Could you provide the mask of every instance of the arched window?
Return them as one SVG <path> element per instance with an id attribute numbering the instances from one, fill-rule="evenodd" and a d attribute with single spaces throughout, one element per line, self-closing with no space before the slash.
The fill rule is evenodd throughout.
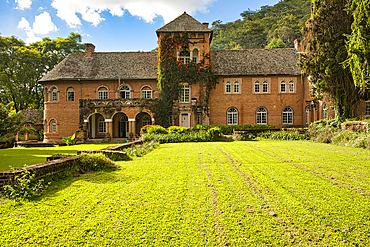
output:
<path id="1" fill-rule="evenodd" d="M 227 83 L 226 81 L 225 89 L 226 94 L 227 93 L 231 93 L 231 82 L 229 81 Z"/>
<path id="2" fill-rule="evenodd" d="M 67 89 L 67 101 L 74 101 L 75 99 L 74 89 L 70 87 L 70 88 Z"/>
<path id="3" fill-rule="evenodd" d="M 260 91 L 260 82 L 259 81 L 255 81 L 254 86 L 254 91 L 255 93 L 259 93 Z"/>
<path id="4" fill-rule="evenodd" d="M 290 107 L 285 107 L 283 110 L 282 114 L 283 124 L 293 124 L 293 109 Z"/>
<path id="5" fill-rule="evenodd" d="M 142 126 L 150 125 L 151 123 L 151 121 L 150 116 L 146 115 L 148 116 L 144 116 L 142 120 Z"/>
<path id="6" fill-rule="evenodd" d="M 256 112 L 256 123 L 259 124 L 267 124 L 267 109 L 264 107 L 259 107 Z"/>
<path id="7" fill-rule="evenodd" d="M 108 99 L 108 91 L 106 87 L 100 87 L 98 90 L 98 99 Z"/>
<path id="8" fill-rule="evenodd" d="M 192 58 L 194 63 L 198 63 L 199 59 L 198 54 L 198 52 L 199 54 L 198 49 L 194 49 L 192 53 L 193 53 L 193 58 Z"/>
<path id="9" fill-rule="evenodd" d="M 234 82 L 234 93 L 239 93 L 240 89 L 239 88 L 239 82 Z"/>
<path id="10" fill-rule="evenodd" d="M 53 101 L 58 101 L 58 97 L 57 95 L 58 91 L 57 88 L 53 88 L 52 90 L 51 99 Z"/>
<path id="11" fill-rule="evenodd" d="M 106 131 L 106 126 L 104 117 L 101 116 L 98 121 L 98 129 L 99 133 L 105 133 Z"/>
<path id="12" fill-rule="evenodd" d="M 295 82 L 291 81 L 289 83 L 289 92 L 292 93 L 294 92 L 294 83 Z"/>
<path id="13" fill-rule="evenodd" d="M 305 113 L 306 125 L 310 124 L 309 123 L 309 108 L 307 105 L 305 108 Z"/>
<path id="14" fill-rule="evenodd" d="M 131 98 L 131 92 L 130 87 L 126 85 L 122 85 L 120 88 L 120 98 L 127 98 L 125 99 Z"/>
<path id="15" fill-rule="evenodd" d="M 145 86 L 144 88 L 143 86 L 141 93 L 142 91 L 142 98 L 152 98 L 152 91 L 150 87 L 149 86 Z"/>
<path id="16" fill-rule="evenodd" d="M 328 117 L 327 112 L 327 107 L 325 103 L 323 103 L 322 108 L 322 119 L 326 119 Z"/>
<path id="17" fill-rule="evenodd" d="M 265 93 L 267 93 L 269 91 L 268 88 L 268 82 L 266 81 L 264 81 L 263 84 L 262 92 Z"/>
<path id="18" fill-rule="evenodd" d="M 237 109 L 233 107 L 233 108 L 228 109 L 227 114 L 227 125 L 237 125 L 238 123 L 238 111 Z"/>
<path id="19" fill-rule="evenodd" d="M 190 63 L 190 53 L 188 49 L 182 49 L 179 54 L 179 59 L 182 63 L 186 64 Z"/>
<path id="20" fill-rule="evenodd" d="M 285 81 L 281 81 L 280 86 L 280 92 L 284 93 L 285 91 L 286 93 L 286 82 Z"/>
<path id="21" fill-rule="evenodd" d="M 50 132 L 52 133 L 56 133 L 57 131 L 57 125 L 55 120 L 51 120 L 50 123 Z"/>

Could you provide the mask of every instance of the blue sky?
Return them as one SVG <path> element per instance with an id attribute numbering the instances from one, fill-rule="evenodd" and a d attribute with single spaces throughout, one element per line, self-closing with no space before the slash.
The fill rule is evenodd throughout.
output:
<path id="1" fill-rule="evenodd" d="M 157 39 L 155 31 L 181 14 L 185 11 L 199 21 L 211 23 L 216 20 L 220 20 L 224 23 L 239 19 L 242 12 L 247 9 L 256 10 L 265 5 L 275 5 L 280 0 L 262 0 L 258 1 L 248 0 L 0 0 L 0 36 L 7 36 L 14 35 L 28 43 L 40 40 L 44 37 L 56 38 L 61 37 L 67 37 L 70 32 L 77 32 L 81 34 L 83 43 L 93 43 L 96 47 L 96 51 L 149 51 L 155 48 Z"/>

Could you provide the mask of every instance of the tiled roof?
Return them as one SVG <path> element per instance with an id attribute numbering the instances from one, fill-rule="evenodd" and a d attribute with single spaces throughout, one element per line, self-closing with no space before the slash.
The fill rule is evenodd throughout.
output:
<path id="1" fill-rule="evenodd" d="M 299 56 L 294 48 L 284 48 L 280 49 L 258 49 L 236 50 L 217 50 L 211 51 L 213 68 L 218 71 L 220 75 L 230 76 L 239 75 L 298 75 L 302 74 L 297 64 Z"/>
<path id="2" fill-rule="evenodd" d="M 184 13 L 175 19 L 156 31 L 158 36 L 158 33 L 163 32 L 212 32 L 212 30 L 205 26 L 185 12 Z"/>
<path id="3" fill-rule="evenodd" d="M 74 53 L 70 54 L 61 62 L 42 78 L 40 82 L 59 80 L 68 80 L 85 79 L 92 80 L 115 79 L 121 78 L 124 79 L 157 79 L 157 71 L 156 67 L 158 62 L 157 57 L 157 52 L 96 52 L 89 58 L 85 57 L 85 53 Z"/>

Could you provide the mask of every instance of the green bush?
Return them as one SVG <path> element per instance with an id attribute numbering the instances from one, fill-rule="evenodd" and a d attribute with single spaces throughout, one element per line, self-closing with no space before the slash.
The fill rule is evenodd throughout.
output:
<path id="1" fill-rule="evenodd" d="M 221 128 L 217 126 L 218 127 L 215 127 L 211 128 L 207 131 L 210 136 L 210 139 L 213 141 L 218 140 L 222 135 Z"/>
<path id="2" fill-rule="evenodd" d="M 74 135 L 64 138 L 62 138 L 62 142 L 66 143 L 67 146 L 74 145 L 75 145 L 77 140 L 75 136 L 75 134 L 72 134 Z"/>
<path id="3" fill-rule="evenodd" d="M 82 153 L 80 156 L 79 164 L 81 168 L 85 171 L 96 171 L 119 168 L 118 167 L 118 166 L 103 154 L 101 153 L 92 153 L 94 154 L 86 153 Z"/>
<path id="4" fill-rule="evenodd" d="M 188 132 L 189 129 L 185 127 L 177 126 L 171 126 L 167 129 L 168 131 L 168 133 L 184 133 Z"/>
<path id="5" fill-rule="evenodd" d="M 201 131 L 190 131 L 186 133 L 179 133 L 159 134 L 152 134 L 154 133 L 144 135 L 141 140 L 145 142 L 150 141 L 155 141 L 161 143 L 170 143 L 191 142 L 204 142 L 211 141 L 211 136 L 209 132 L 204 130 L 199 130 Z"/>
<path id="6" fill-rule="evenodd" d="M 263 139 L 278 140 L 307 140 L 308 138 L 309 137 L 305 134 L 301 133 L 298 131 L 276 131 L 270 132 L 263 132 L 258 134 L 258 137 Z"/>
<path id="7" fill-rule="evenodd" d="M 168 132 L 164 127 L 157 125 L 152 125 L 146 128 L 146 132 L 149 134 L 167 134 Z"/>
<path id="8" fill-rule="evenodd" d="M 275 128 L 275 126 L 273 125 L 264 125 L 252 124 L 249 124 L 245 125 L 203 125 L 197 125 L 192 128 L 194 130 L 205 130 L 210 129 L 214 127 L 219 127 L 221 131 L 222 134 L 227 135 L 232 135 L 234 129 L 258 129 Z"/>
<path id="9" fill-rule="evenodd" d="M 13 185 L 6 185 L 3 187 L 5 196 L 11 199 L 22 200 L 32 199 L 33 197 L 41 195 L 42 189 L 46 187 L 43 183 L 44 179 L 38 180 L 35 177 L 35 173 L 32 173 L 25 168 L 22 169 L 24 169 L 20 175 L 15 176 Z"/>
<path id="10" fill-rule="evenodd" d="M 159 142 L 153 140 L 149 142 L 144 142 L 140 145 L 136 145 L 132 147 L 128 148 L 124 150 L 130 158 L 131 157 L 140 157 L 151 151 L 159 145 Z"/>

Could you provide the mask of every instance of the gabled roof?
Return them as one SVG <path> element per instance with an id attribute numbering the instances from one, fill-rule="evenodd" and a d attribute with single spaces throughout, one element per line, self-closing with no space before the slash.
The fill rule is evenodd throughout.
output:
<path id="1" fill-rule="evenodd" d="M 179 32 L 203 32 L 212 33 L 213 31 L 189 15 L 185 12 L 184 13 L 175 19 L 156 31 L 158 37 L 160 32 L 165 32 L 174 32 L 172 33 Z"/>
<path id="2" fill-rule="evenodd" d="M 157 79 L 157 71 L 156 67 L 158 62 L 157 57 L 157 52 L 94 52 L 90 58 L 85 57 L 85 53 L 73 53 L 69 55 L 42 78 L 39 82 L 42 82 L 58 80 L 76 80 L 78 79 L 87 80 L 122 79 Z"/>
<path id="3" fill-rule="evenodd" d="M 219 75 L 230 76 L 239 76 L 244 75 L 248 76 L 269 75 L 300 75 L 301 71 L 297 64 L 299 56 L 297 52 L 294 48 L 283 48 L 281 49 L 258 49 L 236 50 L 217 50 L 211 51 L 213 68 L 217 71 Z"/>

